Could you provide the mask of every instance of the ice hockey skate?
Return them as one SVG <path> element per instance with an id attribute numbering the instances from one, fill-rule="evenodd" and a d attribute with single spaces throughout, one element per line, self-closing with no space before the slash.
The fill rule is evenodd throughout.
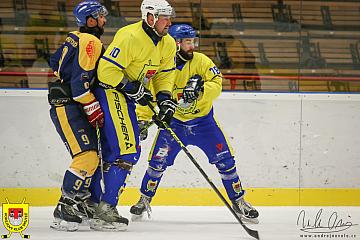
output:
<path id="1" fill-rule="evenodd" d="M 151 216 L 151 206 L 150 208 L 151 197 L 141 194 L 141 196 L 138 202 L 130 208 L 130 212 L 132 215 L 132 221 L 141 221 L 145 212 L 147 212 L 149 219 Z"/>
<path id="2" fill-rule="evenodd" d="M 259 214 L 257 210 L 253 207 L 252 207 L 250 203 L 249 203 L 244 200 L 244 196 L 241 197 L 234 201 L 232 201 L 232 206 L 237 215 L 239 216 L 241 220 L 242 220 L 246 223 L 249 223 L 258 224 L 259 222 L 258 218 Z"/>
<path id="3" fill-rule="evenodd" d="M 51 228 L 55 230 L 62 231 L 74 231 L 78 230 L 78 226 L 82 223 L 82 219 L 79 213 L 79 211 L 77 207 L 78 202 L 73 199 L 70 198 L 62 195 L 55 209 L 53 214 L 55 219 L 54 220 L 50 227 Z"/>
<path id="4" fill-rule="evenodd" d="M 81 219 L 82 217 L 82 221 L 81 225 L 84 226 L 89 226 L 90 224 L 91 219 L 93 219 L 96 209 L 98 205 L 90 200 L 88 197 L 87 199 L 86 199 L 78 204 L 77 205 L 80 215 Z"/>
<path id="5" fill-rule="evenodd" d="M 127 218 L 120 216 L 116 208 L 116 206 L 112 206 L 109 204 L 105 202 L 101 201 L 98 206 L 95 212 L 94 216 L 95 217 L 90 220 L 90 228 L 96 231 L 125 231 L 127 228 L 129 220 Z"/>

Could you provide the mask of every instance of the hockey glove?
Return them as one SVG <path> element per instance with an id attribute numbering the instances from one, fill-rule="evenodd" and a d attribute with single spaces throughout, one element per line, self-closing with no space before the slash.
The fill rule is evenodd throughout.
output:
<path id="1" fill-rule="evenodd" d="M 144 120 L 140 120 L 139 119 L 138 124 L 140 135 L 140 141 L 144 141 L 147 138 L 148 134 L 148 128 L 149 122 Z"/>
<path id="2" fill-rule="evenodd" d="M 153 97 L 150 91 L 143 86 L 140 81 L 134 81 L 132 82 L 128 82 L 124 87 L 122 90 L 124 91 L 126 95 L 132 99 L 137 103 L 143 106 L 145 106 L 149 103 L 148 102 L 152 101 Z"/>
<path id="3" fill-rule="evenodd" d="M 196 74 L 197 75 L 192 76 L 188 81 L 187 84 L 183 90 L 183 97 L 184 101 L 188 103 L 192 103 L 194 101 L 199 97 L 200 93 L 204 91 L 204 81 L 203 81 L 201 76 Z"/>
<path id="4" fill-rule="evenodd" d="M 96 122 L 98 122 L 100 128 L 101 126 L 102 128 L 104 121 L 104 115 L 99 103 L 95 98 L 94 100 L 86 104 L 83 104 L 83 109 L 85 113 L 90 124 L 94 127 L 96 127 Z"/>
<path id="5" fill-rule="evenodd" d="M 165 129 L 163 122 L 165 122 L 169 125 L 174 114 L 177 106 L 175 101 L 173 100 L 169 94 L 159 92 L 156 96 L 157 98 L 157 103 L 159 108 L 159 112 L 157 116 L 155 115 L 154 114 L 153 119 L 155 123 L 159 127 L 163 129 Z"/>

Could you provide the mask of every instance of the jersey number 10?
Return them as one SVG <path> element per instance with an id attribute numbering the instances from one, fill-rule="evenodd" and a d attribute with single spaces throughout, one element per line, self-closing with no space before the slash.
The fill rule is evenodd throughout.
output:
<path id="1" fill-rule="evenodd" d="M 115 46 L 111 52 L 110 51 L 110 56 L 114 58 L 116 58 L 120 52 L 120 49 L 116 47 Z"/>

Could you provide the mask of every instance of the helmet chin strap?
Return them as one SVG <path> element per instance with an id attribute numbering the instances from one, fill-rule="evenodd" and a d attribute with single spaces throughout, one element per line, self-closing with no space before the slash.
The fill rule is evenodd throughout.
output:
<path id="1" fill-rule="evenodd" d="M 155 28 L 154 26 L 153 28 L 152 28 L 156 35 L 160 36 L 158 37 L 163 37 L 163 35 L 159 34 Z"/>
<path id="2" fill-rule="evenodd" d="M 154 24 L 152 25 L 149 24 L 147 20 L 145 21 L 147 24 L 154 32 L 158 37 L 163 37 L 163 35 L 158 33 L 156 29 L 155 30 L 155 25 L 158 20 L 158 17 L 155 17 L 153 14 L 154 18 Z"/>

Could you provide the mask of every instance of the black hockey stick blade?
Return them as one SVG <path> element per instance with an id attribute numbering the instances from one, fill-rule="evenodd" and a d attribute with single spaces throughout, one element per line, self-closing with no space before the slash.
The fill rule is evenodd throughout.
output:
<path id="1" fill-rule="evenodd" d="M 260 240 L 259 234 L 258 231 L 251 229 L 249 229 L 245 224 L 243 225 L 242 225 L 245 230 L 249 235 L 258 240 Z"/>

